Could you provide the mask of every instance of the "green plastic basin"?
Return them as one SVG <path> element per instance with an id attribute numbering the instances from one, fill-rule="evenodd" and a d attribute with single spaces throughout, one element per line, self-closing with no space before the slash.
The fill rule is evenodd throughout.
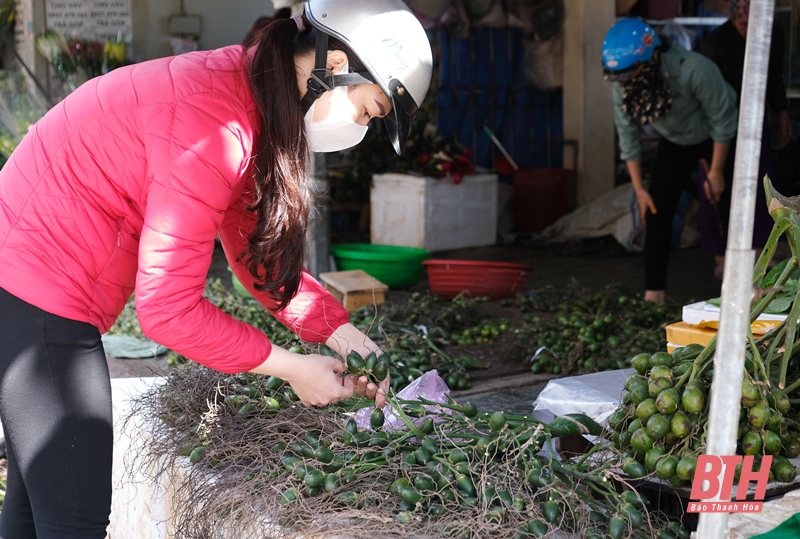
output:
<path id="1" fill-rule="evenodd" d="M 332 244 L 331 251 L 339 271 L 362 270 L 373 277 L 391 288 L 406 288 L 412 286 L 418 282 L 423 272 L 422 261 L 430 258 L 431 253 L 425 249 L 409 247 L 367 244 Z"/>
<path id="2" fill-rule="evenodd" d="M 254 298 L 250 293 L 244 286 L 234 273 L 230 267 L 227 267 L 231 275 L 231 278 L 234 291 L 239 295 L 246 298 Z"/>

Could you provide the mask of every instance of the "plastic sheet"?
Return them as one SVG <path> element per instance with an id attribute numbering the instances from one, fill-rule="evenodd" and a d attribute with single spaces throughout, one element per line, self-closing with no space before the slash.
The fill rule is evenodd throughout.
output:
<path id="1" fill-rule="evenodd" d="M 430 370 L 412 382 L 397 394 L 398 399 L 411 401 L 417 400 L 421 397 L 432 402 L 447 403 L 450 390 L 445 382 L 438 374 L 438 370 Z M 385 421 L 382 430 L 390 431 L 406 429 L 406 426 L 392 407 L 387 404 L 384 408 Z M 353 417 L 360 429 L 374 430 L 370 424 L 370 416 L 375 406 L 368 406 L 357 411 Z M 427 416 L 412 418 L 412 422 L 418 426 Z M 427 405 L 426 409 L 433 410 L 435 406 Z"/>
<path id="2" fill-rule="evenodd" d="M 127 359 L 153 358 L 169 352 L 169 349 L 147 338 L 141 338 L 131 335 L 105 334 L 101 337 L 105 353 L 116 358 Z"/>
<path id="3" fill-rule="evenodd" d="M 533 415 L 543 421 L 550 421 L 555 417 L 561 416 L 569 413 L 584 413 L 601 425 L 605 426 L 608 418 L 618 407 L 626 378 L 636 371 L 632 369 L 623 369 L 570 377 L 549 381 L 533 403 Z"/>
<path id="4" fill-rule="evenodd" d="M 584 239 L 611 235 L 625 248 L 631 252 L 639 252 L 643 251 L 645 226 L 640 217 L 635 194 L 629 182 L 613 189 L 587 204 L 561 217 L 546 229 L 534 235 L 532 239 L 546 243 L 565 243 Z M 681 201 L 673 223 L 673 243 L 676 247 L 685 248 L 697 245 L 700 239 L 697 217 L 697 204 L 686 192 L 686 198 Z"/>
<path id="5" fill-rule="evenodd" d="M 525 68 L 528 79 L 535 87 L 544 90 L 554 90 L 563 86 L 563 37 L 559 34 L 545 41 L 528 40 L 525 45 Z"/>
<path id="6" fill-rule="evenodd" d="M 677 45 L 687 50 L 693 50 L 692 44 L 693 42 L 694 32 L 671 20 L 667 20 L 663 26 L 660 34 L 669 40 L 670 44 Z"/>

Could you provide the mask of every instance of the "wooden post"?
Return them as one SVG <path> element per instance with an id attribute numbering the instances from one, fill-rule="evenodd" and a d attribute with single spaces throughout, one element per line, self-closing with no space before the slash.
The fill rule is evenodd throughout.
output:
<path id="1" fill-rule="evenodd" d="M 602 43 L 606 33 L 615 23 L 616 0 L 565 0 L 566 17 L 564 31 L 564 103 L 563 108 L 564 138 L 578 141 L 576 146 L 565 147 L 564 166 L 568 168 L 572 167 L 574 152 L 578 151 L 577 166 L 577 191 L 575 199 L 579 206 L 591 201 L 614 187 L 615 142 L 612 109 L 612 84 L 604 80 L 601 59 Z"/>

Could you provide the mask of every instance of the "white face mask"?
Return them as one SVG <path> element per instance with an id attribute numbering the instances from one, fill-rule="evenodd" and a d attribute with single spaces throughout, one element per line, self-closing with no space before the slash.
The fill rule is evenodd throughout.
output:
<path id="1" fill-rule="evenodd" d="M 357 112 L 355 106 L 348 98 L 348 86 L 338 86 L 328 93 L 330 97 L 323 95 L 322 99 L 328 98 L 330 107 L 326 117 L 314 122 L 314 115 L 315 107 L 319 100 L 315 101 L 305 115 L 306 134 L 309 147 L 312 152 L 331 152 L 340 151 L 354 146 L 361 142 L 366 134 L 369 126 L 357 124 L 353 118 Z M 347 65 L 345 65 L 340 73 L 347 73 Z"/>

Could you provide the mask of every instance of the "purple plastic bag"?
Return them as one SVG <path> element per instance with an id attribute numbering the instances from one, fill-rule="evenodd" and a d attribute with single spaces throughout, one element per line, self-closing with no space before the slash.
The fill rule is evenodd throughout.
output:
<path id="1" fill-rule="evenodd" d="M 431 370 L 422 375 L 397 394 L 397 399 L 411 401 L 416 400 L 420 397 L 433 402 L 447 403 L 450 390 L 443 379 L 439 376 L 437 370 Z M 392 407 L 387 404 L 384 408 L 385 421 L 382 429 L 388 431 L 405 430 L 406 426 L 398 416 Z M 353 418 L 360 429 L 374 430 L 370 424 L 370 416 L 375 406 L 369 406 L 359 410 L 354 414 Z M 427 416 L 417 418 L 410 418 L 417 427 Z M 435 407 L 431 405 L 426 405 L 427 409 L 434 411 Z"/>

